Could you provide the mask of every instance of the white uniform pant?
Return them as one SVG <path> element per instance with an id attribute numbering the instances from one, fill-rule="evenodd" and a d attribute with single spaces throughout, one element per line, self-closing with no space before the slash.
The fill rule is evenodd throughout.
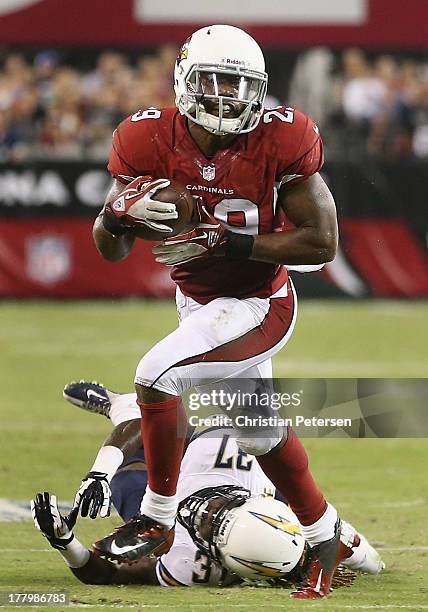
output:
<path id="1" fill-rule="evenodd" d="M 140 361 L 136 369 L 135 383 L 179 397 L 188 389 L 207 385 L 233 378 L 267 379 L 272 377 L 271 358 L 286 345 L 293 331 L 297 313 L 297 299 L 291 279 L 271 298 L 253 298 L 240 299 L 229 297 L 221 297 L 203 305 L 186 296 L 177 288 L 176 299 L 180 326 L 154 346 Z M 244 448 L 249 452 L 254 449 Z"/>

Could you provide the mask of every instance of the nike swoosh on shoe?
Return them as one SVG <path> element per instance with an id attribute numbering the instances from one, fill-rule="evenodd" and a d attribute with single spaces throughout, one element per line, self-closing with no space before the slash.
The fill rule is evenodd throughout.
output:
<path id="1" fill-rule="evenodd" d="M 142 547 L 146 544 L 145 542 L 139 545 L 133 546 L 125 546 L 121 547 L 115 544 L 114 540 L 111 544 L 111 552 L 116 555 L 120 555 L 124 554 L 128 552 L 137 550 Z"/>
<path id="2" fill-rule="evenodd" d="M 103 395 L 102 395 L 91 389 L 88 389 L 86 393 L 89 400 L 92 396 L 93 397 L 99 398 L 105 401 L 107 401 L 107 398 Z"/>

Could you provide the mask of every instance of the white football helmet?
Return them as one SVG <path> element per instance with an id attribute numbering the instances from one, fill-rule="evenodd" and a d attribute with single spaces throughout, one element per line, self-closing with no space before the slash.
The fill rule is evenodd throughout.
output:
<path id="1" fill-rule="evenodd" d="M 288 506 L 272 497 L 263 495 L 251 496 L 250 492 L 242 487 L 228 486 L 222 486 L 204 489 L 192 495 L 181 504 L 178 517 L 179 522 L 185 527 L 198 547 L 228 570 L 248 580 L 264 580 L 284 577 L 304 562 L 306 546 L 297 518 Z"/>
<path id="2" fill-rule="evenodd" d="M 236 27 L 225 25 L 214 25 L 200 29 L 190 36 L 181 48 L 176 62 L 174 76 L 174 87 L 176 95 L 176 104 L 181 114 L 213 133 L 220 135 L 231 133 L 237 134 L 249 132 L 256 127 L 262 114 L 268 81 L 263 54 L 257 42 L 246 32 Z"/>

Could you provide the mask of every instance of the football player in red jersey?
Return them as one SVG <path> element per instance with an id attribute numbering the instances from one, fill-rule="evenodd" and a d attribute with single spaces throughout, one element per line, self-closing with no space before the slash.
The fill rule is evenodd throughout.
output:
<path id="1" fill-rule="evenodd" d="M 156 345 L 138 363 L 135 379 L 138 401 L 144 423 L 142 434 L 148 472 L 148 483 L 139 514 L 114 533 L 95 544 L 99 555 L 129 563 L 145 556 L 162 554 L 172 545 L 177 507 L 176 488 L 184 442 L 187 418 L 180 398 L 184 391 L 199 384 L 223 379 L 272 377 L 271 358 L 286 344 L 294 328 L 297 307 L 295 293 L 285 265 L 318 265 L 335 258 L 338 233 L 334 199 L 319 173 L 323 160 L 322 142 L 316 125 L 305 115 L 290 108 L 263 109 L 267 83 L 263 54 L 257 43 L 244 31 L 230 26 L 214 25 L 195 32 L 184 44 L 177 60 L 174 76 L 177 108 L 140 110 L 120 124 L 115 132 L 108 168 L 114 179 L 104 207 L 94 225 L 94 242 L 104 258 L 117 262 L 130 253 L 135 239 L 133 228 L 125 224 L 122 207 L 115 203 L 123 190 L 136 187 L 126 204 L 137 221 L 165 233 L 166 240 L 153 249 L 159 261 L 173 266 L 171 275 L 177 284 L 177 303 L 181 325 Z M 259 436 L 250 436 L 246 430 L 237 430 L 237 442 L 243 450 L 256 456 L 262 469 L 287 500 L 302 524 L 305 537 L 313 549 L 313 560 L 307 578 L 292 596 L 296 598 L 321 598 L 329 593 L 335 569 L 353 544 L 346 541 L 336 509 L 325 501 L 308 468 L 308 456 L 293 430 L 273 428 Z M 168 228 L 163 221 L 178 217 L 173 203 L 156 202 L 151 196 L 166 177 L 184 183 L 195 195 L 203 198 L 200 223 L 191 233 L 168 239 Z M 279 231 L 284 213 L 293 225 L 293 230 Z"/>

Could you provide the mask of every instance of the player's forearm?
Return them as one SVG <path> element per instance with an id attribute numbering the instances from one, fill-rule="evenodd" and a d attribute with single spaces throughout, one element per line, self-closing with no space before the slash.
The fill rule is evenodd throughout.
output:
<path id="1" fill-rule="evenodd" d="M 60 538 L 56 543 L 56 548 L 73 574 L 82 582 L 86 584 L 112 584 L 117 570 L 116 565 L 108 561 L 96 556 L 90 551 L 77 539 L 73 533 L 67 530 L 66 537 L 63 543 Z M 63 544 L 58 547 L 58 543 Z M 55 500 L 54 507 L 56 504 L 56 497 Z"/>
<path id="2" fill-rule="evenodd" d="M 104 445 L 100 449 L 90 470 L 83 479 L 76 494 L 73 507 L 75 512 L 94 519 L 98 516 L 105 519 L 110 513 L 112 493 L 110 487 L 111 481 L 125 459 L 134 455 L 141 448 L 140 419 L 135 419 L 119 423 L 105 441 Z"/>
<path id="3" fill-rule="evenodd" d="M 89 474 L 97 473 L 105 475 L 109 483 L 116 472 L 125 460 L 136 454 L 141 448 L 141 419 L 135 419 L 118 424 L 107 438 L 98 453 Z"/>
<path id="4" fill-rule="evenodd" d="M 320 232 L 318 228 L 310 227 L 301 227 L 292 230 L 264 235 L 255 236 L 251 255 L 250 259 L 261 261 L 287 265 L 322 264 L 333 260 L 335 256 L 337 248 L 337 231 L 334 226 L 328 231 Z"/>
<path id="5" fill-rule="evenodd" d="M 135 419 L 121 423 L 115 427 L 111 433 L 104 442 L 104 446 L 113 446 L 118 448 L 123 454 L 124 459 L 131 457 L 137 453 L 141 448 L 142 443 L 141 440 L 141 419 Z"/>
<path id="6" fill-rule="evenodd" d="M 76 568 L 70 567 L 70 569 L 75 576 L 82 582 L 86 584 L 103 585 L 117 583 L 115 580 L 115 576 L 117 572 L 117 568 L 115 564 L 102 558 L 98 557 L 89 551 L 89 558 L 87 562 L 84 566 Z"/>
<path id="7" fill-rule="evenodd" d="M 114 236 L 103 227 L 102 212 L 95 221 L 93 228 L 93 237 L 97 249 L 104 259 L 113 262 L 117 262 L 126 258 L 132 249 L 136 237 L 129 233 L 119 236 Z"/>
<path id="8" fill-rule="evenodd" d="M 77 568 L 70 568 L 73 574 L 82 582 L 86 584 L 103 585 L 111 584 L 120 585 L 136 584 L 145 585 L 158 585 L 155 568 L 156 564 L 156 559 L 141 559 L 138 563 L 128 566 L 123 564 L 118 565 L 97 556 L 90 552 L 90 556 L 87 563 L 83 567 Z"/>

